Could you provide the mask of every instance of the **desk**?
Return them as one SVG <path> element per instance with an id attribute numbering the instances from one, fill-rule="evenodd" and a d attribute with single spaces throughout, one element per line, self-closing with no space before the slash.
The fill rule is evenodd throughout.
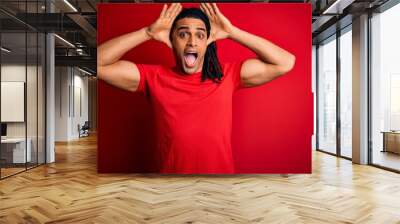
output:
<path id="1" fill-rule="evenodd" d="M 27 143 L 26 152 L 25 149 L 25 138 L 8 138 L 4 139 L 1 139 L 1 153 L 2 159 L 6 159 L 6 163 L 20 163 L 31 162 L 31 148 L 32 142 L 30 138 L 27 138 Z"/>
<path id="2" fill-rule="evenodd" d="M 385 132 L 380 132 L 383 133 L 383 151 L 381 152 L 391 152 L 395 153 L 400 154 L 400 131 L 389 131 Z"/>

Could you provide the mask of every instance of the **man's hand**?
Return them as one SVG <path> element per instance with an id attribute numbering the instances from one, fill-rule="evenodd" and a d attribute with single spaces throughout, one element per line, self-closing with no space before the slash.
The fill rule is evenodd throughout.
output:
<path id="1" fill-rule="evenodd" d="M 257 86 L 270 81 L 288 72 L 292 69 L 295 63 L 295 56 L 287 51 L 281 48 L 269 41 L 263 38 L 244 31 L 233 25 L 231 23 L 219 10 L 215 3 L 201 3 L 200 8 L 209 18 L 211 25 L 211 34 L 208 40 L 208 44 L 220 39 L 229 38 L 234 41 L 235 41 L 248 48 L 257 54 L 258 58 L 254 59 L 247 59 L 242 65 L 240 75 L 242 84 L 247 87 Z"/>
<path id="2" fill-rule="evenodd" d="M 201 3 L 200 6 L 201 10 L 207 15 L 210 21 L 211 27 L 211 34 L 208 40 L 207 44 L 209 44 L 215 41 L 222 39 L 229 38 L 232 31 L 234 27 L 231 23 L 219 10 L 216 4 L 217 3 Z"/>
<path id="3" fill-rule="evenodd" d="M 158 19 L 151 25 L 147 28 L 146 33 L 152 38 L 166 44 L 172 49 L 172 45 L 169 39 L 170 30 L 173 22 L 176 17 L 182 9 L 182 7 L 180 3 L 172 3 L 170 7 L 168 8 L 166 4 L 164 5 L 161 13 Z"/>

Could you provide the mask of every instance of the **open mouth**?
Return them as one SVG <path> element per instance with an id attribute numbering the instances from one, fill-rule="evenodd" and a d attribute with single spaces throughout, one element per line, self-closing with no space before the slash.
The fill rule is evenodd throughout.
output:
<path id="1" fill-rule="evenodd" d="M 187 67 L 194 67 L 197 61 L 198 55 L 196 52 L 186 52 L 188 53 L 184 53 L 184 57 L 185 63 Z"/>

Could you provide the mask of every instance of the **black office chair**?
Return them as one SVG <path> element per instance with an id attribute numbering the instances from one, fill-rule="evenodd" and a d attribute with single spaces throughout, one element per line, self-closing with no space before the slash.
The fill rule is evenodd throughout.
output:
<path id="1" fill-rule="evenodd" d="M 84 125 L 81 128 L 79 124 L 78 125 L 79 134 L 79 138 L 81 137 L 85 137 L 89 136 L 89 130 L 90 128 L 89 121 L 85 121 Z"/>

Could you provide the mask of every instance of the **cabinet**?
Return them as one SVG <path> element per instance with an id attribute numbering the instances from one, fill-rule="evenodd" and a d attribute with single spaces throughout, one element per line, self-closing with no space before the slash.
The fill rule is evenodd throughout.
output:
<path id="1" fill-rule="evenodd" d="M 400 131 L 394 132 L 396 131 L 391 131 L 389 132 L 382 132 L 383 134 L 383 152 L 390 152 L 400 154 Z"/>
<path id="2" fill-rule="evenodd" d="M 1 155 L 3 162 L 4 160 L 6 164 L 19 164 L 27 162 L 31 162 L 31 156 L 32 158 L 31 149 L 32 142 L 30 138 L 29 137 L 25 143 L 25 138 L 8 138 L 6 139 L 2 139 L 1 142 L 1 148 L 2 150 Z M 27 144 L 26 150 L 25 151 L 25 146 L 26 142 Z"/>

